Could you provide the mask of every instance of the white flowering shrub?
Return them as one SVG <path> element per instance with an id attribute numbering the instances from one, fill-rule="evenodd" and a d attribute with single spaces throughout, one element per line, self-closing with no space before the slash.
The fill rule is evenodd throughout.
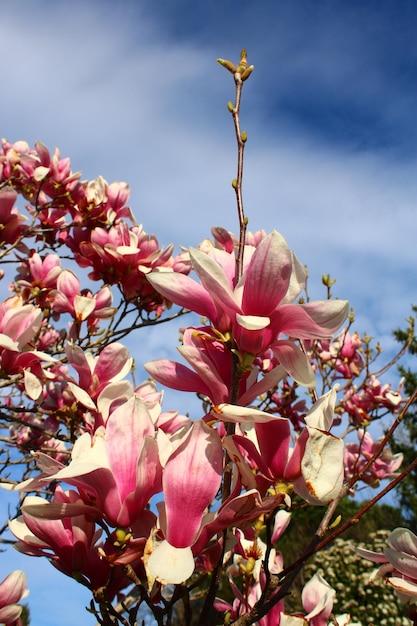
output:
<path id="1" fill-rule="evenodd" d="M 355 553 L 352 548 L 353 542 L 338 538 L 329 549 L 319 553 L 304 567 L 304 576 L 305 582 L 316 573 L 325 576 L 327 581 L 336 591 L 336 596 L 333 610 L 335 614 L 349 613 L 352 621 L 360 623 L 364 626 L 410 626 L 411 622 L 406 616 L 407 608 L 399 602 L 391 588 L 387 586 L 383 579 L 377 579 L 370 581 L 370 576 L 375 568 L 375 564 L 365 560 Z M 390 532 L 386 530 L 380 530 L 370 534 L 366 542 L 355 545 L 383 553 L 386 544 L 386 540 Z"/>

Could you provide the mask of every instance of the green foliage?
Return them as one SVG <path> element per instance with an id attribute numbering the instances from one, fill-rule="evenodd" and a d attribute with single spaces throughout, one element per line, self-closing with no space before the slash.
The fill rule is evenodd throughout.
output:
<path id="1" fill-rule="evenodd" d="M 22 604 L 22 612 L 20 618 L 22 625 L 23 626 L 30 626 L 30 610 L 28 606 L 29 605 L 24 604 L 23 606 Z"/>

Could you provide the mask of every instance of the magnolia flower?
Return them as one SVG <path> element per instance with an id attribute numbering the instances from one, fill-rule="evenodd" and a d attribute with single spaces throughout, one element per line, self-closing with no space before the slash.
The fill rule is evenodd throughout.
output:
<path id="1" fill-rule="evenodd" d="M 192 546 L 200 532 L 203 516 L 207 508 L 215 496 L 220 486 L 223 469 L 223 452 L 218 432 L 201 421 L 193 423 L 166 462 L 163 474 L 163 490 L 165 498 L 164 520 L 163 527 L 165 538 L 153 551 L 147 563 L 147 569 L 151 576 L 164 584 L 176 584 L 185 581 L 194 572 L 194 559 Z"/>
<path id="2" fill-rule="evenodd" d="M 105 428 L 102 426 L 97 429 L 93 437 L 87 432 L 78 438 L 73 447 L 70 463 L 66 468 L 44 455 L 39 456 L 46 470 L 43 475 L 17 487 L 26 491 L 37 489 L 43 483 L 57 480 L 75 486 L 95 503 L 97 514 L 115 526 L 128 527 L 132 525 L 144 510 L 150 498 L 161 490 L 161 467 L 153 422 L 146 408 L 138 397 L 133 397 L 120 406 L 110 415 Z"/>
<path id="3" fill-rule="evenodd" d="M 24 224 L 26 219 L 23 215 L 19 214 L 18 209 L 14 206 L 17 199 L 17 193 L 12 189 L 7 187 L 0 189 L 0 222 L 1 226 L 0 231 L 0 245 L 9 244 L 14 244 L 24 232 L 25 228 Z"/>
<path id="4" fill-rule="evenodd" d="M 187 276 L 171 272 L 154 272 L 148 275 L 148 280 L 164 297 L 209 319 L 226 341 L 233 338 L 241 354 L 259 355 L 271 347 L 282 365 L 298 383 L 314 387 L 314 373 L 305 356 L 293 342 L 281 339 L 280 335 L 284 334 L 291 338 L 306 339 L 331 336 L 347 316 L 348 302 L 339 300 L 300 304 L 292 304 L 303 288 L 304 282 L 301 264 L 291 253 L 284 238 L 275 230 L 260 242 L 256 248 L 245 246 L 245 264 L 242 276 L 237 283 L 236 276 L 235 254 L 213 248 L 207 254 L 197 249 L 190 248 L 190 256 L 193 268 L 201 282 L 197 282 Z"/>
<path id="5" fill-rule="evenodd" d="M 23 571 L 19 570 L 15 570 L 8 575 L 0 584 L 0 623 L 6 626 L 14 626 L 21 615 L 22 608 L 18 603 L 30 593 L 26 588 L 26 577 Z"/>
<path id="6" fill-rule="evenodd" d="M 382 437 L 374 442 L 369 432 L 359 428 L 358 432 L 359 443 L 347 442 L 345 450 L 345 473 L 348 478 L 359 473 L 372 457 L 379 447 L 383 438 Z M 373 487 L 377 487 L 381 480 L 391 478 L 395 476 L 403 461 L 403 453 L 393 454 L 389 446 L 387 444 L 379 456 L 368 469 L 361 479 L 365 483 Z"/>
<path id="7" fill-rule="evenodd" d="M 329 616 L 332 610 L 334 599 L 336 592 L 325 580 L 320 574 L 315 574 L 305 585 L 302 592 L 302 602 L 304 609 L 307 613 L 305 618 L 310 626 L 327 626 Z"/>
<path id="8" fill-rule="evenodd" d="M 355 552 L 367 560 L 382 564 L 376 574 L 379 577 L 385 577 L 387 583 L 393 587 L 398 597 L 406 604 L 414 604 L 417 600 L 417 536 L 408 529 L 399 527 L 392 531 L 387 540 L 387 547 L 385 547 L 383 554 L 357 547 L 355 547 Z"/>
<path id="9" fill-rule="evenodd" d="M 52 308 L 55 313 L 69 313 L 78 323 L 88 319 L 89 325 L 94 324 L 96 320 L 109 318 L 115 314 L 116 308 L 111 306 L 112 300 L 112 293 L 108 287 L 102 287 L 96 294 L 92 295 L 90 291 L 86 290 L 81 291 L 80 282 L 77 276 L 70 270 L 62 270 L 57 279 L 57 288 L 50 293 L 50 297 L 52 300 Z"/>

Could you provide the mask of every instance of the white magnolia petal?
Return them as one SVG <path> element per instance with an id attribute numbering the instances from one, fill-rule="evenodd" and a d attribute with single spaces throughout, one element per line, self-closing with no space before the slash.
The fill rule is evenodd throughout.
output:
<path id="1" fill-rule="evenodd" d="M 35 181 L 38 182 L 42 181 L 48 175 L 50 171 L 50 168 L 43 166 L 39 166 L 34 170 L 33 175 Z"/>
<path id="2" fill-rule="evenodd" d="M 294 481 L 294 488 L 297 494 L 310 503 L 317 505 L 327 504 L 339 494 L 343 484 L 344 470 L 343 458 L 344 444 L 342 440 L 328 433 L 308 427 L 309 436 L 301 463 L 301 476 Z"/>
<path id="3" fill-rule="evenodd" d="M 186 580 L 193 574 L 195 566 L 191 547 L 177 548 L 168 543 L 165 539 L 155 549 L 150 556 L 147 565 L 147 569 L 151 577 L 157 580 L 164 585 L 173 584 L 180 584 Z"/>
<path id="4" fill-rule="evenodd" d="M 24 369 L 24 382 L 26 394 L 33 400 L 36 401 L 40 396 L 42 392 L 43 387 L 41 382 L 36 375 L 34 375 L 30 370 Z"/>
<path id="5" fill-rule="evenodd" d="M 96 306 L 96 302 L 95 298 L 90 298 L 79 295 L 74 296 L 74 308 L 77 320 L 84 321 L 94 310 Z"/>
<path id="6" fill-rule="evenodd" d="M 236 314 L 236 319 L 239 325 L 247 330 L 262 330 L 267 327 L 270 323 L 270 318 L 265 316 L 261 316 L 247 315 Z"/>
<path id="7" fill-rule="evenodd" d="M 68 386 L 77 400 L 87 408 L 95 411 L 98 409 L 88 393 L 77 385 L 69 381 L 68 382 Z"/>
<path id="8" fill-rule="evenodd" d="M 399 577 L 391 577 L 387 578 L 386 582 L 394 587 L 395 591 L 404 595 L 409 598 L 417 598 L 417 583 L 411 582 Z"/>
<path id="9" fill-rule="evenodd" d="M 339 384 L 336 384 L 330 391 L 320 397 L 314 404 L 305 417 L 305 423 L 309 426 L 325 431 L 329 431 L 332 425 L 334 416 L 334 411 Z"/>
<path id="10" fill-rule="evenodd" d="M 19 347 L 18 343 L 12 340 L 9 336 L 2 333 L 0 333 L 0 348 L 5 348 L 9 350 L 17 352 L 19 351 Z"/>
<path id="11" fill-rule="evenodd" d="M 211 415 L 223 421 L 238 422 L 254 422 L 261 423 L 271 421 L 278 418 L 274 415 L 249 407 L 245 407 L 229 404 L 221 404 L 211 409 Z"/>

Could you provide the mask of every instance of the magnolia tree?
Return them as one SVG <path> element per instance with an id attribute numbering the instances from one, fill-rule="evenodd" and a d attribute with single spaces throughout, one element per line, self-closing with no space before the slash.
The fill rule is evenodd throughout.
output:
<path id="1" fill-rule="evenodd" d="M 32 557 L 46 557 L 56 569 L 92 590 L 91 619 L 101 624 L 137 624 L 144 606 L 158 625 L 168 624 L 181 613 L 184 624 L 340 625 L 349 623 L 349 616 L 331 613 L 335 592 L 323 573 L 307 579 L 302 595 L 303 611 L 291 615 L 284 604 L 294 580 L 308 558 L 326 547 L 417 464 L 401 469 L 402 457 L 391 453 L 388 441 L 415 396 L 403 399 L 401 391 L 381 382 L 375 363 L 381 349 L 355 332 L 348 302 L 331 297 L 332 278 L 323 276 L 324 300 L 309 301 L 305 269 L 279 232 L 248 232 L 242 197 L 243 154 L 247 137 L 240 127 L 240 103 L 243 85 L 253 70 L 243 50 L 239 64 L 218 60 L 232 74 L 236 90 L 235 103 L 228 102 L 237 140 L 237 175 L 233 181 L 238 215 L 238 236 L 215 226 L 211 238 L 174 256 L 173 245 L 161 250 L 156 237 L 145 232 L 127 205 L 130 190 L 125 182 L 108 184 L 103 178 L 84 182 L 57 149 L 52 155 L 42 143 L 3 142 L 0 154 L 0 238 L 3 280 L 11 292 L 0 305 L 1 457 L 2 486 L 21 493 L 20 510 L 3 527 L 3 543 L 13 534 L 15 549 Z M 132 342 L 140 330 L 184 315 L 179 362 L 156 358 L 145 365 L 142 384 L 132 383 L 132 357 L 123 342 Z M 412 603 L 417 596 L 416 539 L 398 529 L 385 555 L 368 557 L 389 561 L 394 584 Z M 296 560 L 284 564 L 278 542 L 288 526 L 294 507 L 323 507 L 323 520 Z M 18 624 L 25 584 L 24 572 L 15 571 L 0 584 L 0 623 Z M 341 499 L 355 493 L 362 483 L 377 488 L 376 496 L 351 519 L 341 520 L 334 513 Z M 195 414 L 188 416 L 162 404 L 163 386 L 200 398 Z M 385 437 L 373 442 L 368 425 L 384 416 L 392 416 Z M 403 551 L 412 555 L 413 563 L 401 568 Z M 77 268 L 90 269 L 86 280 Z M 381 490 L 380 480 L 392 481 Z M 23 213 L 16 203 L 24 199 Z"/>

